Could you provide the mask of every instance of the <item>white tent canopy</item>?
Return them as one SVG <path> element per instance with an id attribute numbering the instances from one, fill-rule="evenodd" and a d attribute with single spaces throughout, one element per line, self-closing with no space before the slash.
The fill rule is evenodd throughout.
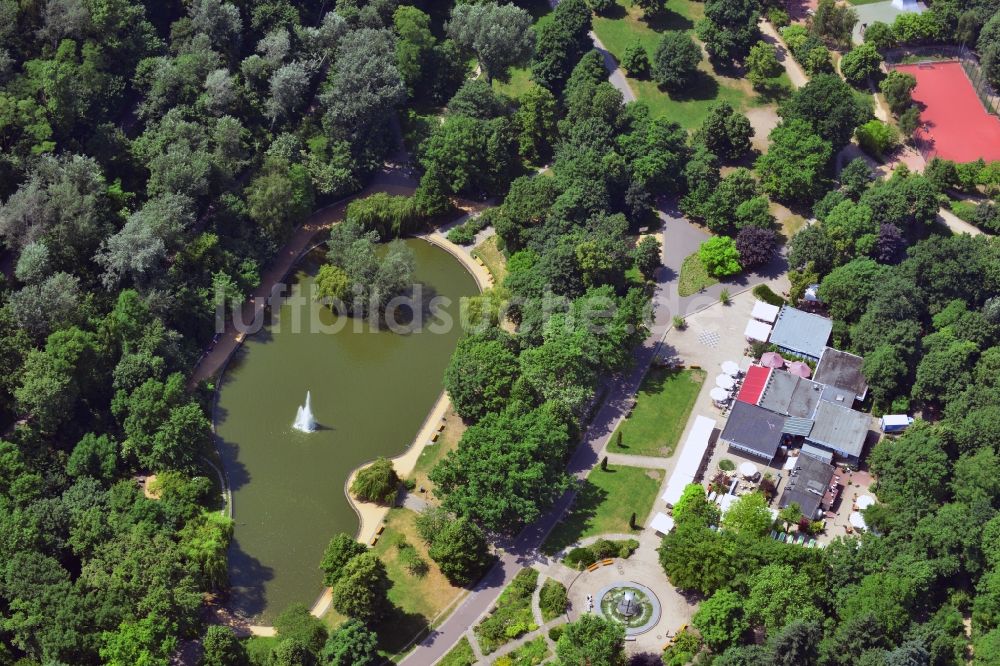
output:
<path id="1" fill-rule="evenodd" d="M 731 390 L 735 385 L 735 380 L 730 376 L 726 374 L 719 374 L 716 379 L 716 386 L 725 390 Z"/>
<path id="2" fill-rule="evenodd" d="M 679 500 L 686 486 L 693 483 L 703 460 L 716 424 L 714 419 L 699 415 L 695 420 L 681 450 L 673 473 L 662 496 L 663 501 L 671 506 Z"/>
<path id="3" fill-rule="evenodd" d="M 722 372 L 730 376 L 737 376 L 739 373 L 739 366 L 736 362 L 732 361 L 726 361 L 721 364 Z"/>
<path id="4" fill-rule="evenodd" d="M 855 511 L 850 514 L 848 519 L 851 525 L 855 528 L 861 530 L 866 530 L 867 526 L 865 521 L 861 513 Z"/>
<path id="5" fill-rule="evenodd" d="M 673 518 L 659 511 L 654 517 L 650 524 L 650 527 L 661 534 L 666 535 L 674 528 L 674 522 Z"/>
<path id="6" fill-rule="evenodd" d="M 875 499 L 869 495 L 860 495 L 855 502 L 860 511 L 876 503 Z"/>
<path id="7" fill-rule="evenodd" d="M 777 318 L 780 308 L 777 306 L 757 300 L 754 304 L 751 315 L 754 319 L 773 324 Z"/>
<path id="8" fill-rule="evenodd" d="M 747 339 L 756 340 L 763 342 L 767 342 L 772 330 L 772 325 L 752 319 L 748 322 L 744 334 Z"/>
<path id="9" fill-rule="evenodd" d="M 727 400 L 730 396 L 729 392 L 724 389 L 720 387 L 713 387 L 710 392 L 710 396 L 713 401 L 718 402 L 723 402 Z"/>

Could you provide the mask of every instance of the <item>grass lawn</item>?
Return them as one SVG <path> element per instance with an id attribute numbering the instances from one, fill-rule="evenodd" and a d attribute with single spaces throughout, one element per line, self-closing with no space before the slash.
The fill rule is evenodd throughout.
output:
<path id="1" fill-rule="evenodd" d="M 513 666 L 535 666 L 541 663 L 552 654 L 544 637 L 540 636 L 523 645 L 507 655 L 510 661 Z"/>
<path id="2" fill-rule="evenodd" d="M 476 661 L 471 645 L 466 637 L 462 637 L 460 641 L 438 662 L 438 666 L 473 666 Z"/>
<path id="3" fill-rule="evenodd" d="M 612 437 L 608 451 L 637 455 L 672 456 L 707 375 L 703 370 L 677 370 L 653 367 L 649 370 L 638 392 L 636 405 L 631 416 L 624 420 Z M 617 446 L 617 432 L 621 432 L 622 446 Z"/>
<path id="4" fill-rule="evenodd" d="M 486 239 L 472 250 L 472 255 L 481 259 L 493 277 L 495 284 L 500 285 L 506 275 L 506 258 L 497 246 L 498 237 L 494 235 Z"/>
<path id="5" fill-rule="evenodd" d="M 445 415 L 445 427 L 436 443 L 426 445 L 417 460 L 413 472 L 410 476 L 414 481 L 418 496 L 431 499 L 434 485 L 429 479 L 429 474 L 436 464 L 445 457 L 448 452 L 456 449 L 459 441 L 466 427 L 461 419 L 453 409 L 449 408 Z M 419 492 L 419 488 L 425 488 L 424 494 Z"/>
<path id="6" fill-rule="evenodd" d="M 629 82 L 639 100 L 647 103 L 653 117 L 665 116 L 677 122 L 686 129 L 694 129 L 701 124 L 711 106 L 719 101 L 727 101 L 737 110 L 744 111 L 749 107 L 774 101 L 756 94 L 746 80 L 722 75 L 714 71 L 707 59 L 703 59 L 699 67 L 699 78 L 682 93 L 666 94 L 653 80 L 629 78 Z M 637 42 L 644 46 L 651 60 L 665 31 L 680 30 L 694 36 L 695 23 L 705 16 L 703 4 L 692 0 L 668 0 L 665 15 L 649 24 L 644 20 L 642 9 L 631 0 L 617 0 L 618 8 L 607 15 L 595 17 L 593 25 L 595 33 L 608 50 L 620 61 L 627 47 Z M 790 83 L 784 74 L 774 80 L 771 88 L 790 90 Z"/>
<path id="7" fill-rule="evenodd" d="M 793 212 L 785 206 L 775 202 L 771 202 L 770 207 L 771 214 L 775 216 L 776 220 L 780 227 L 780 232 L 786 240 L 790 240 L 806 223 L 806 219 L 802 216 Z"/>
<path id="8" fill-rule="evenodd" d="M 532 594 L 537 586 L 538 572 L 530 567 L 521 570 L 502 592 L 496 603 L 494 611 L 474 628 L 474 632 L 484 654 L 490 654 L 507 643 L 537 628 L 534 622 L 531 607 Z"/>
<path id="9" fill-rule="evenodd" d="M 682 264 L 679 279 L 678 289 L 679 295 L 683 297 L 692 295 L 718 282 L 719 280 L 709 275 L 697 253 L 696 252 L 686 257 Z"/>
<path id="10" fill-rule="evenodd" d="M 506 81 L 501 81 L 495 78 L 492 83 L 494 90 L 515 99 L 520 98 L 533 84 L 530 69 L 524 68 L 511 68 L 509 75 Z"/>
<path id="11" fill-rule="evenodd" d="M 574 507 L 569 515 L 555 527 L 543 546 L 543 552 L 553 554 L 585 537 L 611 533 L 629 534 L 639 532 L 651 508 L 663 478 L 663 471 L 633 467 L 608 465 L 607 470 L 596 467 L 590 473 L 577 495 Z M 632 530 L 628 525 L 633 511 L 636 515 L 636 523 L 639 530 Z"/>
<path id="12" fill-rule="evenodd" d="M 417 514 L 409 509 L 396 508 L 389 510 L 385 532 L 373 550 L 384 563 L 392 585 L 387 596 L 395 607 L 386 619 L 374 628 L 380 637 L 379 652 L 387 657 L 395 656 L 408 647 L 412 640 L 428 629 L 441 611 L 467 593 L 465 589 L 451 585 L 428 555 L 426 547 L 417 534 L 414 522 Z M 403 539 L 413 546 L 428 566 L 427 572 L 421 577 L 408 572 L 400 561 L 398 545 Z M 333 609 L 324 619 L 328 626 L 337 626 Z"/>

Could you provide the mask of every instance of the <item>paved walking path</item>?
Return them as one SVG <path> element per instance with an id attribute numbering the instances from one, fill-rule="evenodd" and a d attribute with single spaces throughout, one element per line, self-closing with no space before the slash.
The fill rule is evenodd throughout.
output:
<path id="1" fill-rule="evenodd" d="M 792 57 L 779 33 L 769 21 L 762 19 L 759 24 L 762 35 L 764 41 L 775 47 L 778 60 L 784 67 L 794 88 L 798 88 L 803 86 L 808 82 L 809 78 L 801 67 Z"/>

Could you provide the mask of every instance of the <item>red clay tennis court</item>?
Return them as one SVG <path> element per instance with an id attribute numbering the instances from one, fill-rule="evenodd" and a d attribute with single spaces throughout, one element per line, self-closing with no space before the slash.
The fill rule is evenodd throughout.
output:
<path id="1" fill-rule="evenodd" d="M 917 135 L 926 143 L 931 155 L 959 162 L 967 162 L 982 158 L 987 161 L 1000 160 L 1000 119 L 986 111 L 961 64 L 956 61 L 897 65 L 895 69 L 911 74 L 916 78 L 917 84 L 912 96 L 919 103 L 924 106 L 921 115 L 923 126 Z"/>

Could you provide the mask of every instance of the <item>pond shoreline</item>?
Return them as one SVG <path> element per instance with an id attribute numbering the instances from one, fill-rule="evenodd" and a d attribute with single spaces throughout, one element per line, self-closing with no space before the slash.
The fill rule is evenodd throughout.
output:
<path id="1" fill-rule="evenodd" d="M 404 451 L 391 459 L 399 474 L 404 477 L 411 474 L 421 453 L 429 442 L 451 404 L 446 392 L 442 391 L 423 420 L 415 436 Z M 363 543 L 369 543 L 388 512 L 389 507 L 356 501 L 348 491 L 351 480 L 369 461 L 352 470 L 344 484 L 345 498 L 358 519 L 355 537 Z M 456 259 L 472 278 L 479 293 L 490 286 L 491 277 L 484 267 L 476 263 L 469 253 L 451 243 L 438 230 L 414 237 L 443 250 Z M 212 421 L 213 433 L 217 428 L 219 400 L 222 385 L 232 359 L 249 336 L 239 336 L 237 343 L 227 356 L 218 373 L 219 378 L 213 397 Z M 325 588 L 310 608 L 314 616 L 320 617 L 329 611 L 332 600 L 331 588 Z M 274 628 L 266 625 L 247 625 L 243 629 L 250 634 L 260 636 L 274 636 Z M 218 453 L 222 464 L 225 483 L 224 492 L 228 498 L 232 495 L 221 449 Z M 288 268 L 286 275 L 299 265 L 307 252 L 303 252 Z M 230 515 L 234 514 L 233 500 L 229 498 L 227 509 Z"/>

